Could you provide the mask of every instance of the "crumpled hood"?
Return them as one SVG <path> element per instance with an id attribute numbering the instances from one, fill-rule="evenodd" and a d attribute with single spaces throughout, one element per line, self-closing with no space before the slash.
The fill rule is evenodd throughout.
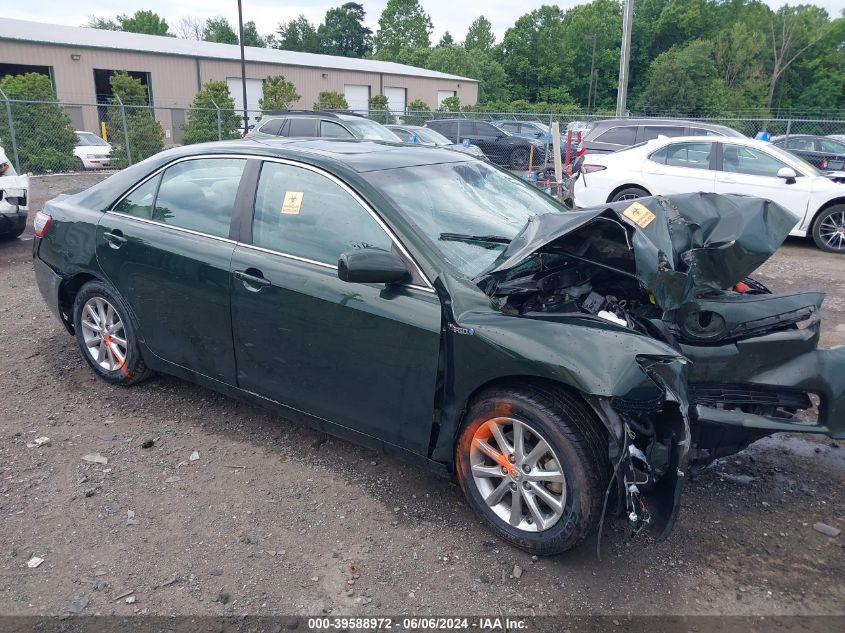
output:
<path id="1" fill-rule="evenodd" d="M 534 215 L 488 271 L 479 278 L 479 286 L 486 287 L 484 281 L 516 266 L 537 252 L 555 252 L 555 241 L 603 220 L 615 221 L 627 231 L 636 277 L 654 296 L 656 303 L 665 310 L 676 309 L 702 292 L 727 289 L 750 274 L 773 254 L 796 224 L 797 218 L 784 208 L 772 201 L 744 196 L 703 193 L 693 193 L 668 196 L 657 196 L 557 214 Z"/>

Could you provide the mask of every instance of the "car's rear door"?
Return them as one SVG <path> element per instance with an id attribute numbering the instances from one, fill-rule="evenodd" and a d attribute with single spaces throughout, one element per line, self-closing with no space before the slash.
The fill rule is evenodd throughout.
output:
<path id="1" fill-rule="evenodd" d="M 711 193 L 715 191 L 715 173 L 712 169 L 711 161 L 714 143 L 706 141 L 685 142 L 671 143 L 651 153 L 643 165 L 642 171 L 644 180 L 650 192 L 656 195 L 666 195 L 701 191 Z"/>
<path id="2" fill-rule="evenodd" d="M 440 344 L 441 314 L 440 300 L 410 261 L 410 269 L 415 271 L 416 283 L 399 286 L 345 283 L 337 277 L 337 262 L 342 252 L 366 246 L 394 250 L 409 257 L 357 194 L 337 179 L 312 167 L 289 162 L 264 161 L 254 197 L 254 218 L 247 225 L 231 260 L 232 325 L 239 387 L 311 415 L 423 454 L 430 439 Z"/>
<path id="3" fill-rule="evenodd" d="M 103 215 L 96 231 L 96 255 L 100 269 L 128 305 L 138 325 L 141 340 L 155 355 L 169 362 L 229 384 L 235 384 L 235 366 L 231 340 L 230 293 L 230 264 L 235 242 L 230 237 L 230 224 L 243 172 L 248 161 L 241 157 L 202 157 L 177 161 L 139 185 Z"/>
<path id="4" fill-rule="evenodd" d="M 763 149 L 721 141 L 720 163 L 717 167 L 715 193 L 748 195 L 772 200 L 796 214 L 798 219 L 803 219 L 806 212 L 812 183 L 811 178 L 797 172 L 798 176 L 793 182 L 777 177 L 778 170 L 784 167 L 791 167 Z"/>

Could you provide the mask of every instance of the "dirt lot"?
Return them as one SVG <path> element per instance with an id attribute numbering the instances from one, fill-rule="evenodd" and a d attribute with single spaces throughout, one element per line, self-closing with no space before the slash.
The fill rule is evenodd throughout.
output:
<path id="1" fill-rule="evenodd" d="M 20 241 L 0 244 L 0 568 L 0 614 L 198 614 L 594 614 L 845 614 L 845 533 L 831 539 L 812 529 L 818 520 L 845 530 L 845 442 L 809 441 L 792 436 L 770 438 L 698 475 L 688 486 L 680 520 L 667 543 L 625 539 L 621 523 L 606 530 L 599 562 L 594 539 L 566 556 L 537 560 L 494 539 L 472 514 L 455 484 L 374 452 L 293 425 L 276 416 L 167 376 L 125 390 L 94 378 L 71 338 L 49 313 L 36 290 L 31 267 L 31 228 Z M 821 289 L 827 292 L 823 342 L 828 345 L 845 343 L 845 259 L 822 253 L 798 239 L 785 245 L 756 275 L 777 290 Z M 58 192 L 94 182 L 96 176 L 34 178 L 33 209 Z M 97 452 L 108 458 L 108 465 L 85 463 L 82 456 Z M 50 446 L 29 448 L 25 445 L 38 436 L 50 436 Z M 722 478 L 722 473 L 751 476 L 751 481 Z M 36 569 L 26 565 L 32 555 L 45 559 Z M 116 598 L 133 590 L 134 604 Z M 515 564 L 525 571 L 514 579 Z"/>

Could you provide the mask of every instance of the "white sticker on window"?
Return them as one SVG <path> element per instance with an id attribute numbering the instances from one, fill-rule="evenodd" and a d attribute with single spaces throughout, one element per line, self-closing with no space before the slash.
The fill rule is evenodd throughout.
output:
<path id="1" fill-rule="evenodd" d="M 281 214 L 299 215 L 304 193 L 305 192 L 286 192 L 281 209 Z"/>

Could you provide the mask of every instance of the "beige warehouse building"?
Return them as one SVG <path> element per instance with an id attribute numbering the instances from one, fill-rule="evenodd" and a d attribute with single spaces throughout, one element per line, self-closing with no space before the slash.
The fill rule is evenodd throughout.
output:
<path id="1" fill-rule="evenodd" d="M 58 97 L 78 128 L 98 132 L 100 120 L 97 104 L 107 103 L 110 96 L 109 76 L 116 70 L 127 71 L 144 83 L 169 143 L 179 142 L 187 109 L 201 85 L 210 80 L 226 81 L 238 110 L 243 107 L 239 46 L 233 45 L 0 18 L 0 76 L 39 71 L 51 77 Z M 324 90 L 342 92 L 352 110 L 365 110 L 372 95 L 386 95 L 391 111 L 402 112 L 410 102 L 419 99 L 435 109 L 447 96 L 457 96 L 463 104 L 476 104 L 478 90 L 476 80 L 396 63 L 263 48 L 246 47 L 247 108 L 256 111 L 262 94 L 262 82 L 267 76 L 282 75 L 294 83 L 301 99 L 290 107 L 310 109 Z"/>

